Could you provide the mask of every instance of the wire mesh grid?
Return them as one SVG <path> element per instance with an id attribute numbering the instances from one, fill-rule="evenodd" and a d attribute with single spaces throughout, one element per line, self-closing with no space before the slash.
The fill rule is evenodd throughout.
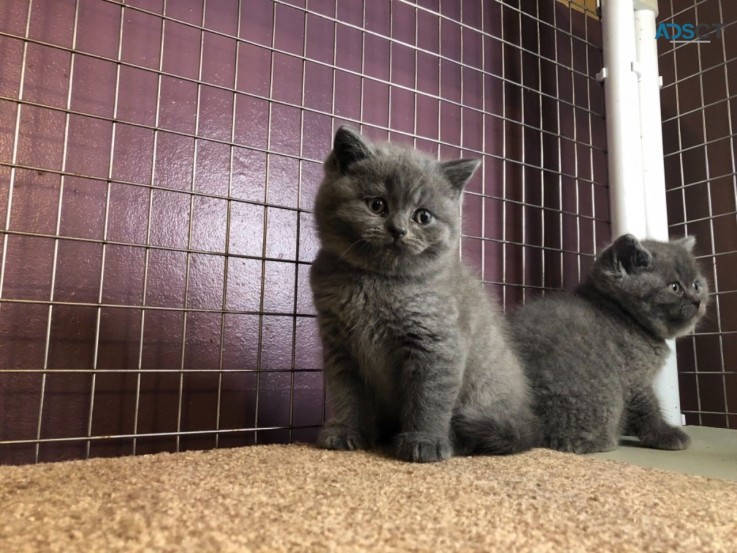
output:
<path id="1" fill-rule="evenodd" d="M 0 33 L 0 216 L 3 220 L 0 293 L 0 462 L 25 462 L 313 439 L 326 414 L 319 344 L 306 274 L 317 247 L 310 210 L 332 134 L 341 123 L 353 124 L 371 138 L 405 142 L 439 157 L 483 157 L 484 164 L 464 196 L 462 254 L 506 307 L 547 289 L 574 286 L 609 233 L 602 89 L 593 77 L 601 66 L 600 22 L 571 2 L 400 1 L 170 0 L 5 0 Z"/>
<path id="2" fill-rule="evenodd" d="M 696 249 L 712 285 L 711 303 L 706 320 L 692 337 L 681 339 L 677 347 L 682 408 L 689 424 L 737 428 L 737 279 L 737 174 L 735 140 L 737 118 L 737 5 L 723 0 L 669 0 L 660 4 L 664 23 L 703 25 L 705 30 L 715 30 L 714 25 L 723 25 L 720 30 L 692 41 L 673 42 L 660 40 L 660 64 L 664 74 L 663 101 L 663 129 L 668 190 L 667 195 L 670 229 L 673 236 L 691 234 L 697 237 Z"/>

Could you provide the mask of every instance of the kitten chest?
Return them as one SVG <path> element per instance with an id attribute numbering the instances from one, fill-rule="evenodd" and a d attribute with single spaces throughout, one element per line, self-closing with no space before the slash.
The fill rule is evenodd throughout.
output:
<path id="1" fill-rule="evenodd" d="M 428 320 L 434 318 L 435 307 L 440 303 L 434 295 L 423 289 L 398 283 L 389 283 L 379 279 L 366 278 L 355 280 L 343 289 L 342 298 L 335 313 L 346 332 L 347 344 L 356 362 L 356 367 L 362 378 L 374 391 L 379 399 L 394 403 L 399 389 L 398 379 L 403 363 L 402 345 L 410 336 L 415 339 L 425 333 Z"/>

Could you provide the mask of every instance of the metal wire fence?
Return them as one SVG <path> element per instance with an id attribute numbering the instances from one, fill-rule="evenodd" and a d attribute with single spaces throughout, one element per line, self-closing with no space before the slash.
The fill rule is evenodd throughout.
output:
<path id="1" fill-rule="evenodd" d="M 464 197 L 462 255 L 505 307 L 552 288 L 572 287 L 591 263 L 596 249 L 610 239 L 602 89 L 593 77 L 601 66 L 601 29 L 596 15 L 573 2 L 342 0 L 2 0 L 0 31 L 0 231 L 0 463 L 18 463 L 313 439 L 324 419 L 325 401 L 319 344 L 307 276 L 317 245 L 311 212 L 324 158 L 337 125 L 351 123 L 371 138 L 403 142 L 442 158 L 481 157 L 484 163 Z"/>
<path id="2" fill-rule="evenodd" d="M 737 173 L 735 140 L 737 117 L 737 4 L 724 0 L 670 0 L 660 3 L 662 23 L 672 25 L 708 25 L 711 31 L 722 25 L 719 30 L 691 40 L 659 40 L 659 61 L 664 78 L 663 95 L 663 126 L 669 224 L 672 236 L 691 234 L 697 237 L 697 253 L 712 285 L 712 299 L 706 320 L 692 337 L 682 338 L 677 347 L 682 408 L 689 424 L 737 428 L 737 278 Z"/>

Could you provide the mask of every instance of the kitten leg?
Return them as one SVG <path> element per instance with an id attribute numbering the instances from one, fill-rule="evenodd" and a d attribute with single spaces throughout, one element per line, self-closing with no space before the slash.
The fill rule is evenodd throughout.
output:
<path id="1" fill-rule="evenodd" d="M 658 401 L 652 389 L 648 388 L 632 396 L 627 403 L 627 428 L 639 438 L 643 446 L 656 449 L 671 450 L 680 450 L 687 449 L 691 443 L 688 435 L 678 428 L 669 425 L 663 418 Z"/>
<path id="2" fill-rule="evenodd" d="M 462 361 L 449 352 L 452 348 L 446 346 L 443 351 L 429 351 L 425 342 L 422 346 L 409 348 L 400 375 L 401 388 L 403 393 L 403 403 L 400 414 L 401 431 L 395 439 L 395 453 L 398 458 L 414 462 L 434 462 L 444 460 L 452 456 L 453 450 L 450 438 L 450 426 L 453 409 L 461 386 Z"/>
<path id="3" fill-rule="evenodd" d="M 367 449 L 372 446 L 375 438 L 375 414 L 369 391 L 356 373 L 354 361 L 334 337 L 338 335 L 328 332 L 323 333 L 324 362 L 328 391 L 333 403 L 334 416 L 326 422 L 318 438 L 318 445 L 323 448 L 334 450 L 348 450 Z"/>
<path id="4" fill-rule="evenodd" d="M 614 394 L 602 393 L 602 390 L 591 390 L 590 396 L 563 396 L 559 394 L 547 398 L 545 405 L 538 403 L 538 414 L 543 424 L 544 440 L 546 447 L 561 451 L 582 454 L 615 450 L 618 446 L 620 423 L 625 407 L 623 398 Z"/>
<path id="5" fill-rule="evenodd" d="M 328 382 L 328 388 L 333 399 L 335 415 L 323 426 L 318 439 L 318 445 L 324 449 L 339 450 L 357 450 L 370 448 L 374 439 L 373 433 L 371 429 L 373 419 L 370 406 L 365 397 L 367 392 L 363 390 L 363 386 L 351 375 L 344 374 L 339 378 L 331 378 Z"/>

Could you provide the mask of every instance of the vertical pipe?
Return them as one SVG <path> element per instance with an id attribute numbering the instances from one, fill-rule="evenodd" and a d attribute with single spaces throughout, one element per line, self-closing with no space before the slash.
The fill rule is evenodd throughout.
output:
<path id="1" fill-rule="evenodd" d="M 668 231 L 663 154 L 662 123 L 660 100 L 660 86 L 656 39 L 656 13 L 649 9 L 639 9 L 635 12 L 636 53 L 640 76 L 638 83 L 642 162 L 647 227 L 645 236 L 659 240 L 668 240 Z"/>
<path id="2" fill-rule="evenodd" d="M 636 62 L 634 16 L 633 0 L 601 0 L 603 43 L 603 55 L 605 70 L 605 103 L 607 123 L 608 162 L 612 233 L 614 237 L 629 232 L 641 238 L 646 234 L 646 214 L 643 190 L 642 159 L 640 140 L 638 78 L 635 72 Z"/>
<path id="3" fill-rule="evenodd" d="M 644 203 L 646 214 L 646 236 L 658 240 L 669 240 L 668 230 L 665 179 L 663 157 L 662 123 L 660 103 L 660 84 L 656 38 L 656 26 L 657 6 L 644 7 L 643 3 L 642 9 L 637 9 L 634 14 L 637 62 L 640 73 L 638 88 L 639 93 L 642 172 L 644 187 Z M 678 375 L 674 340 L 669 340 L 670 355 L 656 379 L 655 390 L 660 402 L 662 411 L 667 421 L 675 425 L 682 425 L 678 381 Z"/>

